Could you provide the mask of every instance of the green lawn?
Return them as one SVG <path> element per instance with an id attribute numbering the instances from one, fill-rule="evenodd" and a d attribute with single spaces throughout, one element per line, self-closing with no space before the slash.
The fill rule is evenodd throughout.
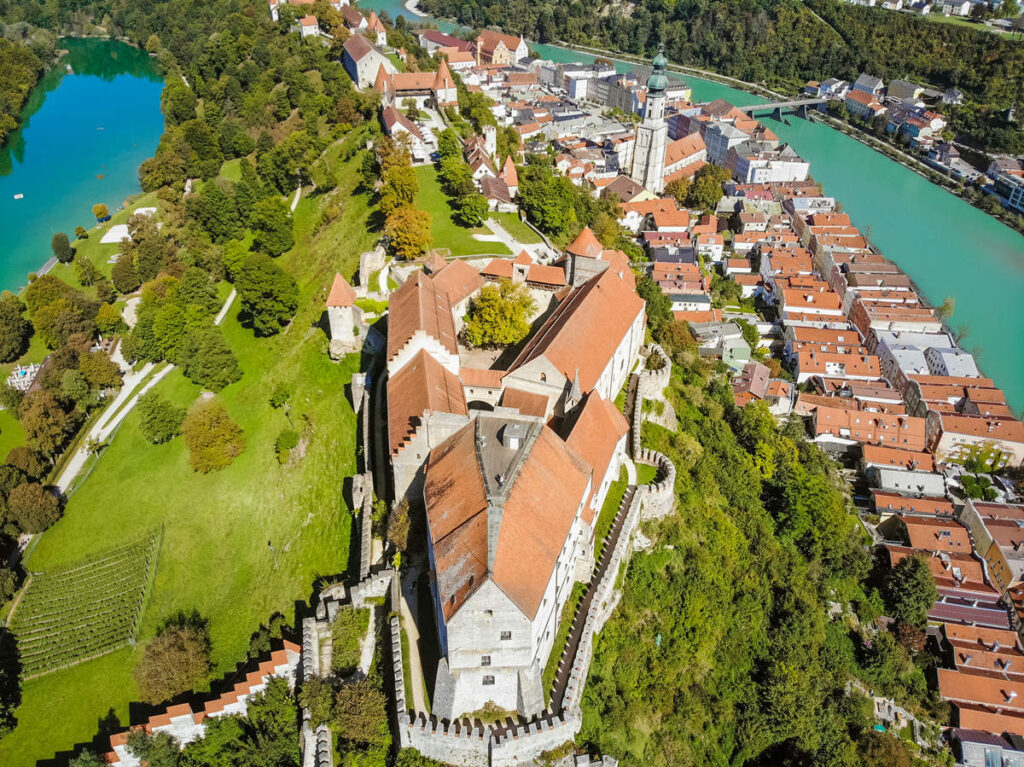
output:
<path id="1" fill-rule="evenodd" d="M 486 242 L 475 240 L 472 234 L 492 234 L 487 227 L 471 228 L 463 227 L 455 223 L 451 216 L 452 212 L 448 197 L 443 192 L 437 178 L 437 171 L 433 165 L 415 167 L 419 188 L 415 201 L 416 207 L 429 213 L 432 218 L 432 247 L 449 249 L 451 257 L 486 254 L 512 255 L 508 248 L 500 242 Z"/>
<path id="2" fill-rule="evenodd" d="M 657 476 L 657 468 L 648 464 L 635 462 L 637 482 L 637 487 L 654 482 Z"/>
<path id="3" fill-rule="evenodd" d="M 496 212 L 491 214 L 505 230 L 517 240 L 522 243 L 527 244 L 536 244 L 542 242 L 542 238 L 533 230 L 520 219 L 518 213 L 504 213 Z"/>
<path id="4" fill-rule="evenodd" d="M 625 465 L 620 469 L 620 477 L 609 486 L 605 501 L 595 523 L 595 560 L 599 560 L 603 551 L 607 536 L 611 530 L 618 509 L 625 494 L 628 484 L 628 475 Z"/>
<path id="5" fill-rule="evenodd" d="M 355 471 L 355 418 L 344 388 L 359 364 L 356 355 L 339 364 L 328 360 L 326 335 L 317 327 L 327 289 L 336 271 L 351 277 L 359 254 L 374 239 L 365 226 L 369 209 L 364 195 L 351 197 L 338 217 L 314 233 L 328 195 L 301 202 L 296 217 L 296 247 L 278 261 L 299 279 L 300 309 L 293 323 L 277 337 L 259 340 L 237 320 L 237 303 L 222 327 L 245 375 L 217 396 L 246 433 L 247 449 L 229 468 L 206 476 L 192 472 L 182 438 L 154 447 L 140 435 L 137 412 L 130 414 L 89 477 L 70 500 L 64 517 L 40 538 L 27 563 L 31 570 L 45 570 L 107 548 L 153 526 L 165 526 L 159 564 L 142 623 L 141 640 L 152 637 L 160 623 L 178 610 L 197 610 L 209 620 L 216 679 L 244 659 L 250 636 L 276 610 L 293 619 L 295 602 L 308 600 L 316 577 L 342 574 L 347 567 L 351 520 L 342 496 L 343 479 Z M 94 737 L 99 720 L 113 707 L 123 725 L 136 694 L 131 677 L 135 652 L 125 650 L 25 684 L 17 729 L 0 743 L 0 764 L 27 765 Z M 268 395 L 281 382 L 291 389 L 291 420 L 298 425 L 308 416 L 309 443 L 304 457 L 293 465 L 278 465 L 273 442 L 289 424 L 283 411 L 270 409 Z M 156 389 L 182 406 L 195 402 L 199 389 L 175 370 Z M 345 166 L 338 171 L 344 187 L 354 188 L 354 167 Z M 274 544 L 277 563 L 266 544 Z"/>
<path id="6" fill-rule="evenodd" d="M 550 698 L 555 677 L 557 673 L 558 667 L 577 608 L 584 595 L 587 585 L 581 582 L 575 582 L 568 599 L 564 605 L 550 654 L 542 676 L 542 683 L 546 704 L 550 704 Z"/>
<path id="7" fill-rule="evenodd" d="M 24 429 L 11 411 L 5 410 L 0 410 L 0 460 L 3 460 L 11 449 L 24 444 L 25 438 L 25 433 Z"/>

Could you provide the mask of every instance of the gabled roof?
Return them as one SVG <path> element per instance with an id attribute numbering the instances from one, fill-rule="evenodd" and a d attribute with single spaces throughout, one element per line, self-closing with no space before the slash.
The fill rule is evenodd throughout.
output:
<path id="1" fill-rule="evenodd" d="M 447 296 L 450 304 L 454 306 L 474 293 L 483 285 L 483 280 L 477 270 L 464 261 L 456 259 L 450 262 L 434 274 L 431 279 L 437 289 L 444 292 Z"/>
<path id="2" fill-rule="evenodd" d="M 665 166 L 668 167 L 680 161 L 705 149 L 705 143 L 700 133 L 697 132 L 671 142 L 666 148 L 665 153 Z"/>
<path id="3" fill-rule="evenodd" d="M 578 373 L 584 393 L 592 390 L 637 316 L 643 313 L 645 302 L 636 294 L 634 276 L 627 266 L 612 266 L 571 292 L 556 308 L 512 364 L 512 371 L 542 356 L 570 380 Z"/>
<path id="4" fill-rule="evenodd" d="M 511 193 L 508 186 L 502 179 L 489 175 L 485 175 L 480 179 L 481 191 L 484 197 L 506 203 L 511 203 L 512 199 Z"/>
<path id="5" fill-rule="evenodd" d="M 329 293 L 326 303 L 326 307 L 346 307 L 354 305 L 357 296 L 354 290 L 345 278 L 340 274 L 336 274 Z"/>
<path id="6" fill-rule="evenodd" d="M 360 26 L 363 22 L 364 18 L 355 7 L 348 5 L 343 5 L 340 11 L 347 25 L 351 28 Z"/>
<path id="7" fill-rule="evenodd" d="M 366 38 L 358 34 L 351 34 L 343 45 L 345 51 L 353 61 L 358 62 L 376 48 Z M 347 9 L 351 6 L 344 6 L 343 9 Z"/>
<path id="8" fill-rule="evenodd" d="M 458 377 L 445 368 L 423 349 L 387 380 L 389 442 L 392 455 L 400 452 L 422 423 L 424 412 L 437 412 L 467 415 L 468 411 L 462 385 Z"/>
<path id="9" fill-rule="evenodd" d="M 583 408 L 566 441 L 593 469 L 593 479 L 591 491 L 591 497 L 598 492 L 615 452 L 616 447 L 629 428 L 625 417 L 612 402 L 607 401 L 597 391 L 592 391 L 586 398 Z M 589 524 L 593 523 L 595 511 L 588 502 L 583 511 L 583 520 Z"/>
<path id="10" fill-rule="evenodd" d="M 371 10 L 370 14 L 367 20 L 368 24 L 367 28 L 371 31 L 378 32 L 386 32 L 386 29 L 381 21 L 375 12 Z"/>
<path id="11" fill-rule="evenodd" d="M 398 127 L 423 141 L 423 137 L 417 125 L 393 106 L 390 106 L 382 110 L 382 118 L 387 134 L 392 135 Z"/>
<path id="12" fill-rule="evenodd" d="M 504 43 L 505 47 L 511 52 L 515 52 L 523 40 L 520 36 L 507 35 L 491 30 L 485 30 L 481 31 L 476 41 L 478 47 L 487 58 L 491 58 L 499 43 Z"/>
<path id="13" fill-rule="evenodd" d="M 421 272 L 416 272 L 391 295 L 389 305 L 388 338 L 387 359 L 392 360 L 418 330 L 434 338 L 452 354 L 457 355 L 458 351 L 450 301 L 444 291 L 438 289 L 430 278 Z"/>
<path id="14" fill-rule="evenodd" d="M 535 616 L 590 482 L 591 467 L 539 419 L 481 414 L 430 453 L 426 466 L 424 492 L 428 525 L 433 547 L 440 607 L 447 622 L 488 578 L 531 620 Z M 509 427 L 517 429 L 518 446 L 508 448 L 503 440 Z"/>
<path id="15" fill-rule="evenodd" d="M 499 177 L 505 182 L 508 187 L 518 187 L 518 175 L 517 170 L 511 156 L 507 156 L 500 172 Z"/>

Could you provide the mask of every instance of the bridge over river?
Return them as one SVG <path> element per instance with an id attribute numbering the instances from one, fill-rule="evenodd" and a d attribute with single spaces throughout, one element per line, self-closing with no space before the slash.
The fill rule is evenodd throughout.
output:
<path id="1" fill-rule="evenodd" d="M 783 110 L 792 111 L 802 118 L 807 119 L 807 108 L 825 104 L 828 100 L 821 98 L 807 98 L 780 102 L 765 103 L 736 107 L 742 111 L 754 117 L 757 113 L 763 114 L 768 113 L 775 119 L 781 121 Z"/>

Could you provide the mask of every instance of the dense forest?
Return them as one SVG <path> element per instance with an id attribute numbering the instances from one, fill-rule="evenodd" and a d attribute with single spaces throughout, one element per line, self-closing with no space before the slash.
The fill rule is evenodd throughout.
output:
<path id="1" fill-rule="evenodd" d="M 20 113 L 30 91 L 36 84 L 44 69 L 43 60 L 28 46 L 0 37 L 0 72 L 4 73 L 0 79 L 0 147 L 6 142 L 8 135 L 20 125 Z"/>
<path id="2" fill-rule="evenodd" d="M 1024 126 L 1005 122 L 1005 110 L 1016 103 L 1024 104 L 1024 45 L 981 30 L 930 22 L 916 16 L 851 5 L 837 0 L 733 0 L 644 0 L 609 4 L 602 0 L 576 0 L 568 4 L 534 0 L 423 0 L 423 7 L 434 15 L 454 18 L 470 27 L 498 27 L 542 43 L 558 41 L 598 46 L 651 57 L 663 38 L 670 61 L 710 69 L 751 82 L 763 82 L 793 92 L 809 79 L 822 80 L 831 77 L 854 79 L 863 70 L 884 78 L 909 78 L 938 88 L 959 87 L 969 98 L 962 108 L 951 110 L 952 124 L 966 142 L 991 150 L 1024 152 Z"/>

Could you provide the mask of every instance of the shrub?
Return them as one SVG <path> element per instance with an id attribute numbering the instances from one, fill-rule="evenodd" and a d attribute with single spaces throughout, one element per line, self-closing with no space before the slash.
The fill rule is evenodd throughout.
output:
<path id="1" fill-rule="evenodd" d="M 329 723 L 333 715 L 333 709 L 335 692 L 333 687 L 326 681 L 317 676 L 313 675 L 304 682 L 299 692 L 298 699 L 301 707 L 309 710 L 312 728 L 317 728 L 322 724 Z"/>
<path id="2" fill-rule="evenodd" d="M 190 465 L 199 473 L 208 473 L 228 466 L 245 450 L 245 441 L 242 430 L 230 417 L 223 405 L 211 399 L 199 402 L 189 411 L 183 423 L 182 430 L 190 452 Z"/>
<path id="3" fill-rule="evenodd" d="M 181 433 L 183 422 L 185 418 L 185 409 L 174 405 L 163 398 L 156 392 L 151 390 L 143 395 L 138 402 L 138 407 L 140 415 L 140 429 L 144 437 L 153 444 L 160 444 L 166 442 Z"/>
<path id="4" fill-rule="evenodd" d="M 340 610 L 331 625 L 331 630 L 333 654 L 332 663 L 334 670 L 343 676 L 350 674 L 359 666 L 361 649 L 360 645 L 368 626 L 370 610 L 353 608 Z"/>
<path id="5" fill-rule="evenodd" d="M 210 669 L 210 641 L 205 623 L 194 614 L 189 617 L 179 615 L 165 626 L 157 635 L 146 644 L 134 672 L 141 700 L 148 703 L 156 704 L 172 698 L 182 692 L 193 690 L 204 681 Z"/>
<path id="6" fill-rule="evenodd" d="M 351 684 L 343 685 L 338 691 L 335 702 L 335 731 L 345 740 L 372 745 L 385 745 L 389 738 L 386 699 L 382 691 L 369 680 L 361 680 Z"/>

